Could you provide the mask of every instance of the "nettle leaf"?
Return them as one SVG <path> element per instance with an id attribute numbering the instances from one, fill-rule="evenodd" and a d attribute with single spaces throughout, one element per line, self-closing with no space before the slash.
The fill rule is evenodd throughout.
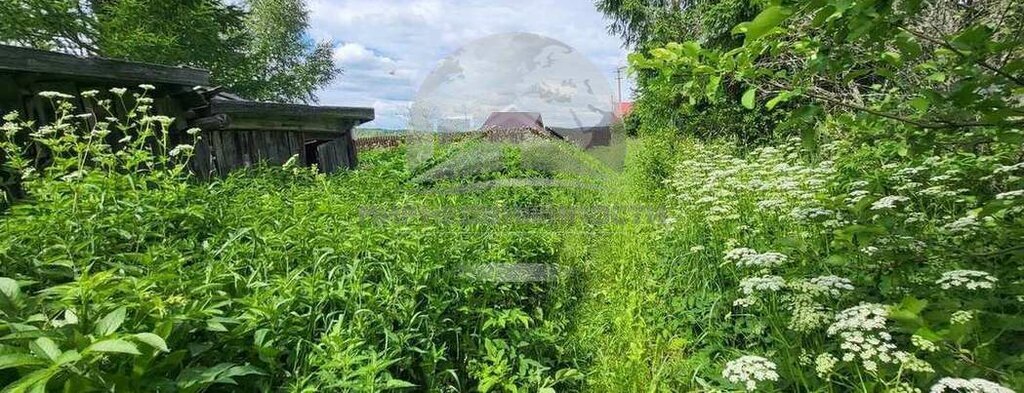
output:
<path id="1" fill-rule="evenodd" d="M 101 337 L 109 335 L 117 331 L 117 330 L 123 323 L 126 317 L 126 307 L 119 307 L 119 308 L 109 313 L 97 322 L 94 331 L 97 336 Z"/>
<path id="2" fill-rule="evenodd" d="M 792 14 L 792 12 L 789 8 L 782 6 L 772 6 L 767 8 L 760 13 L 751 21 L 737 26 L 745 35 L 745 44 L 757 39 L 770 31 Z"/>
<path id="3" fill-rule="evenodd" d="M 21 353 L 12 353 L 10 354 L 6 354 L 0 355 L 0 370 L 10 368 L 34 366 L 42 366 L 48 364 L 45 360 L 29 354 Z"/>
<path id="4" fill-rule="evenodd" d="M 58 346 L 54 341 L 47 337 L 40 337 L 30 343 L 29 346 L 33 353 L 54 362 L 62 353 Z"/>
<path id="5" fill-rule="evenodd" d="M 134 336 L 137 340 L 163 352 L 170 352 L 164 339 L 161 337 L 153 333 L 139 333 Z"/>
<path id="6" fill-rule="evenodd" d="M 121 339 L 111 339 L 94 343 L 85 349 L 85 353 L 93 352 L 108 353 L 122 353 L 134 355 L 139 355 L 141 354 L 135 344 Z"/>
<path id="7" fill-rule="evenodd" d="M 14 309 L 19 309 L 23 301 L 23 296 L 17 281 L 7 277 L 0 277 L 0 298 L 0 306 L 7 307 Z"/>
<path id="8" fill-rule="evenodd" d="M 750 88 L 742 95 L 741 99 L 741 103 L 745 108 L 749 109 L 753 109 L 755 105 L 756 88 Z"/>

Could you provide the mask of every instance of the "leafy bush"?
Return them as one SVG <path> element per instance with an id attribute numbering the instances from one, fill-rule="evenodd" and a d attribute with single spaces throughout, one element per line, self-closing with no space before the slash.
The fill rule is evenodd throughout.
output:
<path id="1" fill-rule="evenodd" d="M 22 176 L 27 195 L 0 216 L 0 370 L 0 383 L 9 391 L 64 390 L 68 391 L 335 390 L 510 390 L 520 386 L 541 389 L 575 385 L 580 377 L 558 339 L 566 327 L 564 307 L 545 282 L 510 283 L 475 281 L 463 273 L 467 267 L 497 263 L 551 263 L 560 260 L 561 240 L 552 229 L 500 209 L 510 197 L 537 198 L 535 203 L 580 202 L 571 189 L 535 193 L 528 188 L 437 194 L 409 183 L 402 150 L 364 153 L 360 170 L 329 176 L 294 167 L 258 167 L 206 184 L 193 180 L 185 168 L 190 148 L 168 146 L 166 128 L 171 119 L 148 115 L 143 91 L 120 120 L 78 115 L 60 95 L 52 94 L 59 120 L 36 128 L 9 115 L 2 147 Z M 461 221 L 437 212 L 475 206 L 488 207 L 494 216 Z M 21 154 L 29 145 L 47 150 L 52 162 L 41 168 Z M 90 91 L 95 108 L 123 104 L 117 89 L 109 99 Z M 28 133 L 29 143 L 15 142 Z M 436 214 L 426 221 L 419 212 Z"/>

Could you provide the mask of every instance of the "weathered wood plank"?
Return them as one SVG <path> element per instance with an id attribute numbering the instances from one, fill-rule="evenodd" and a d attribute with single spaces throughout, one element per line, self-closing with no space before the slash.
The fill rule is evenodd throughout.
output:
<path id="1" fill-rule="evenodd" d="M 273 120 L 288 119 L 348 119 L 357 120 L 361 123 L 373 120 L 375 116 L 373 108 L 359 107 L 317 106 L 297 104 L 272 103 L 249 101 L 215 100 L 211 102 L 212 113 L 225 113 L 233 117 L 253 119 L 269 119 Z M 341 128 L 338 124 L 334 129 Z"/>
<path id="2" fill-rule="evenodd" d="M 42 50 L 0 45 L 0 70 L 55 74 L 76 78 L 137 83 L 171 84 L 189 86 L 205 85 L 209 83 L 209 72 L 198 69 L 168 66 L 91 57 L 87 58 Z"/>

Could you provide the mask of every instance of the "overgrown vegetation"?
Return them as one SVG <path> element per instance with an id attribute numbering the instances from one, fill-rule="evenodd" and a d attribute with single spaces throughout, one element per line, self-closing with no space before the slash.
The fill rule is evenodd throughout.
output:
<path id="1" fill-rule="evenodd" d="M 543 141 L 515 144 L 465 141 L 431 151 L 422 168 L 406 168 L 403 148 L 361 153 L 361 169 L 329 176 L 293 166 L 251 169 L 211 183 L 195 183 L 182 168 L 189 149 L 162 143 L 167 119 L 133 111 L 117 122 L 74 116 L 58 94 L 51 95 L 64 115 L 56 124 L 33 126 L 9 117 L 2 149 L 23 177 L 26 196 L 0 215 L 0 381 L 10 390 L 141 390 L 462 391 L 657 391 L 1006 392 L 1024 388 L 1024 269 L 1024 152 L 1021 32 L 1024 10 L 1019 2 L 840 1 L 668 2 L 631 0 L 600 2 L 638 51 L 630 60 L 642 84 L 626 169 L 614 175 L 571 147 Z M 494 282 L 467 273 L 520 262 L 565 266 L 552 282 Z M 53 151 L 51 165 L 37 168 L 20 156 L 26 131 L 31 142 Z"/>
<path id="2" fill-rule="evenodd" d="M 1024 111 L 1020 31 L 1024 14 L 1019 2 L 755 1 L 759 13 L 730 30 L 741 41 L 732 46 L 682 33 L 688 39 L 643 47 L 630 58 L 642 81 L 636 119 L 644 143 L 637 180 L 641 192 L 670 206 L 670 212 L 651 240 L 631 236 L 645 268 L 614 280 L 635 283 L 609 295 L 634 299 L 614 302 L 608 316 L 634 316 L 598 349 L 629 348 L 638 354 L 624 362 L 600 361 L 595 367 L 645 372 L 648 378 L 625 379 L 622 372 L 604 374 L 592 382 L 606 389 L 733 389 L 793 391 L 920 391 L 1001 392 L 1024 387 L 1019 347 L 1024 323 L 1021 307 L 1022 174 L 1021 121 Z M 718 116 L 725 107 L 774 117 L 775 127 L 768 127 L 756 116 Z M 697 124 L 680 125 L 675 114 L 697 117 Z M 666 196 L 650 191 L 664 180 Z M 716 2 L 698 2 L 691 9 L 706 9 Z M 730 127 L 715 126 L 722 118 L 736 122 Z"/>
<path id="3" fill-rule="evenodd" d="M 473 279 L 465 273 L 475 266 L 512 263 L 564 263 L 558 229 L 505 208 L 587 203 L 587 199 L 569 189 L 501 187 L 455 192 L 414 186 L 400 150 L 363 154 L 361 170 L 328 177 L 302 167 L 260 168 L 207 184 L 193 183 L 183 165 L 190 149 L 184 145 L 169 150 L 164 141 L 168 119 L 134 109 L 116 123 L 72 113 L 73 107 L 58 94 L 50 94 L 60 115 L 56 123 L 35 128 L 8 115 L 3 148 L 23 175 L 28 198 L 16 203 L 0 219 L 0 383 L 9 391 L 135 391 L 272 390 L 321 391 L 413 389 L 451 391 L 537 389 L 578 386 L 580 378 L 561 338 L 567 327 L 570 304 L 554 293 L 572 288 L 545 282 L 505 283 Z M 28 131 L 32 142 L 53 152 L 54 163 L 38 171 L 18 153 L 29 145 L 12 142 Z M 510 154 L 502 174 L 486 173 L 489 178 L 539 176 L 542 172 L 514 164 L 522 159 Z M 118 90 L 113 94 L 89 92 L 97 107 L 121 104 Z M 105 143 L 116 132 L 123 148 Z M 462 214 L 474 206 L 482 215 Z"/>

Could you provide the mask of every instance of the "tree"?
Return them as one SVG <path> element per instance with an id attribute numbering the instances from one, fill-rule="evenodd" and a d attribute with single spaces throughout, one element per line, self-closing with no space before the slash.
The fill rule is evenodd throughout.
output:
<path id="1" fill-rule="evenodd" d="M 315 101 L 314 91 L 334 79 L 339 73 L 331 58 L 331 45 L 327 42 L 315 42 L 307 38 L 308 13 L 301 0 L 250 0 L 241 5 L 227 4 L 221 0 L 17 0 L 0 4 L 0 41 L 26 46 L 73 53 L 163 64 L 191 66 L 210 70 L 213 83 L 227 86 L 234 92 L 251 99 L 296 102 Z"/>

